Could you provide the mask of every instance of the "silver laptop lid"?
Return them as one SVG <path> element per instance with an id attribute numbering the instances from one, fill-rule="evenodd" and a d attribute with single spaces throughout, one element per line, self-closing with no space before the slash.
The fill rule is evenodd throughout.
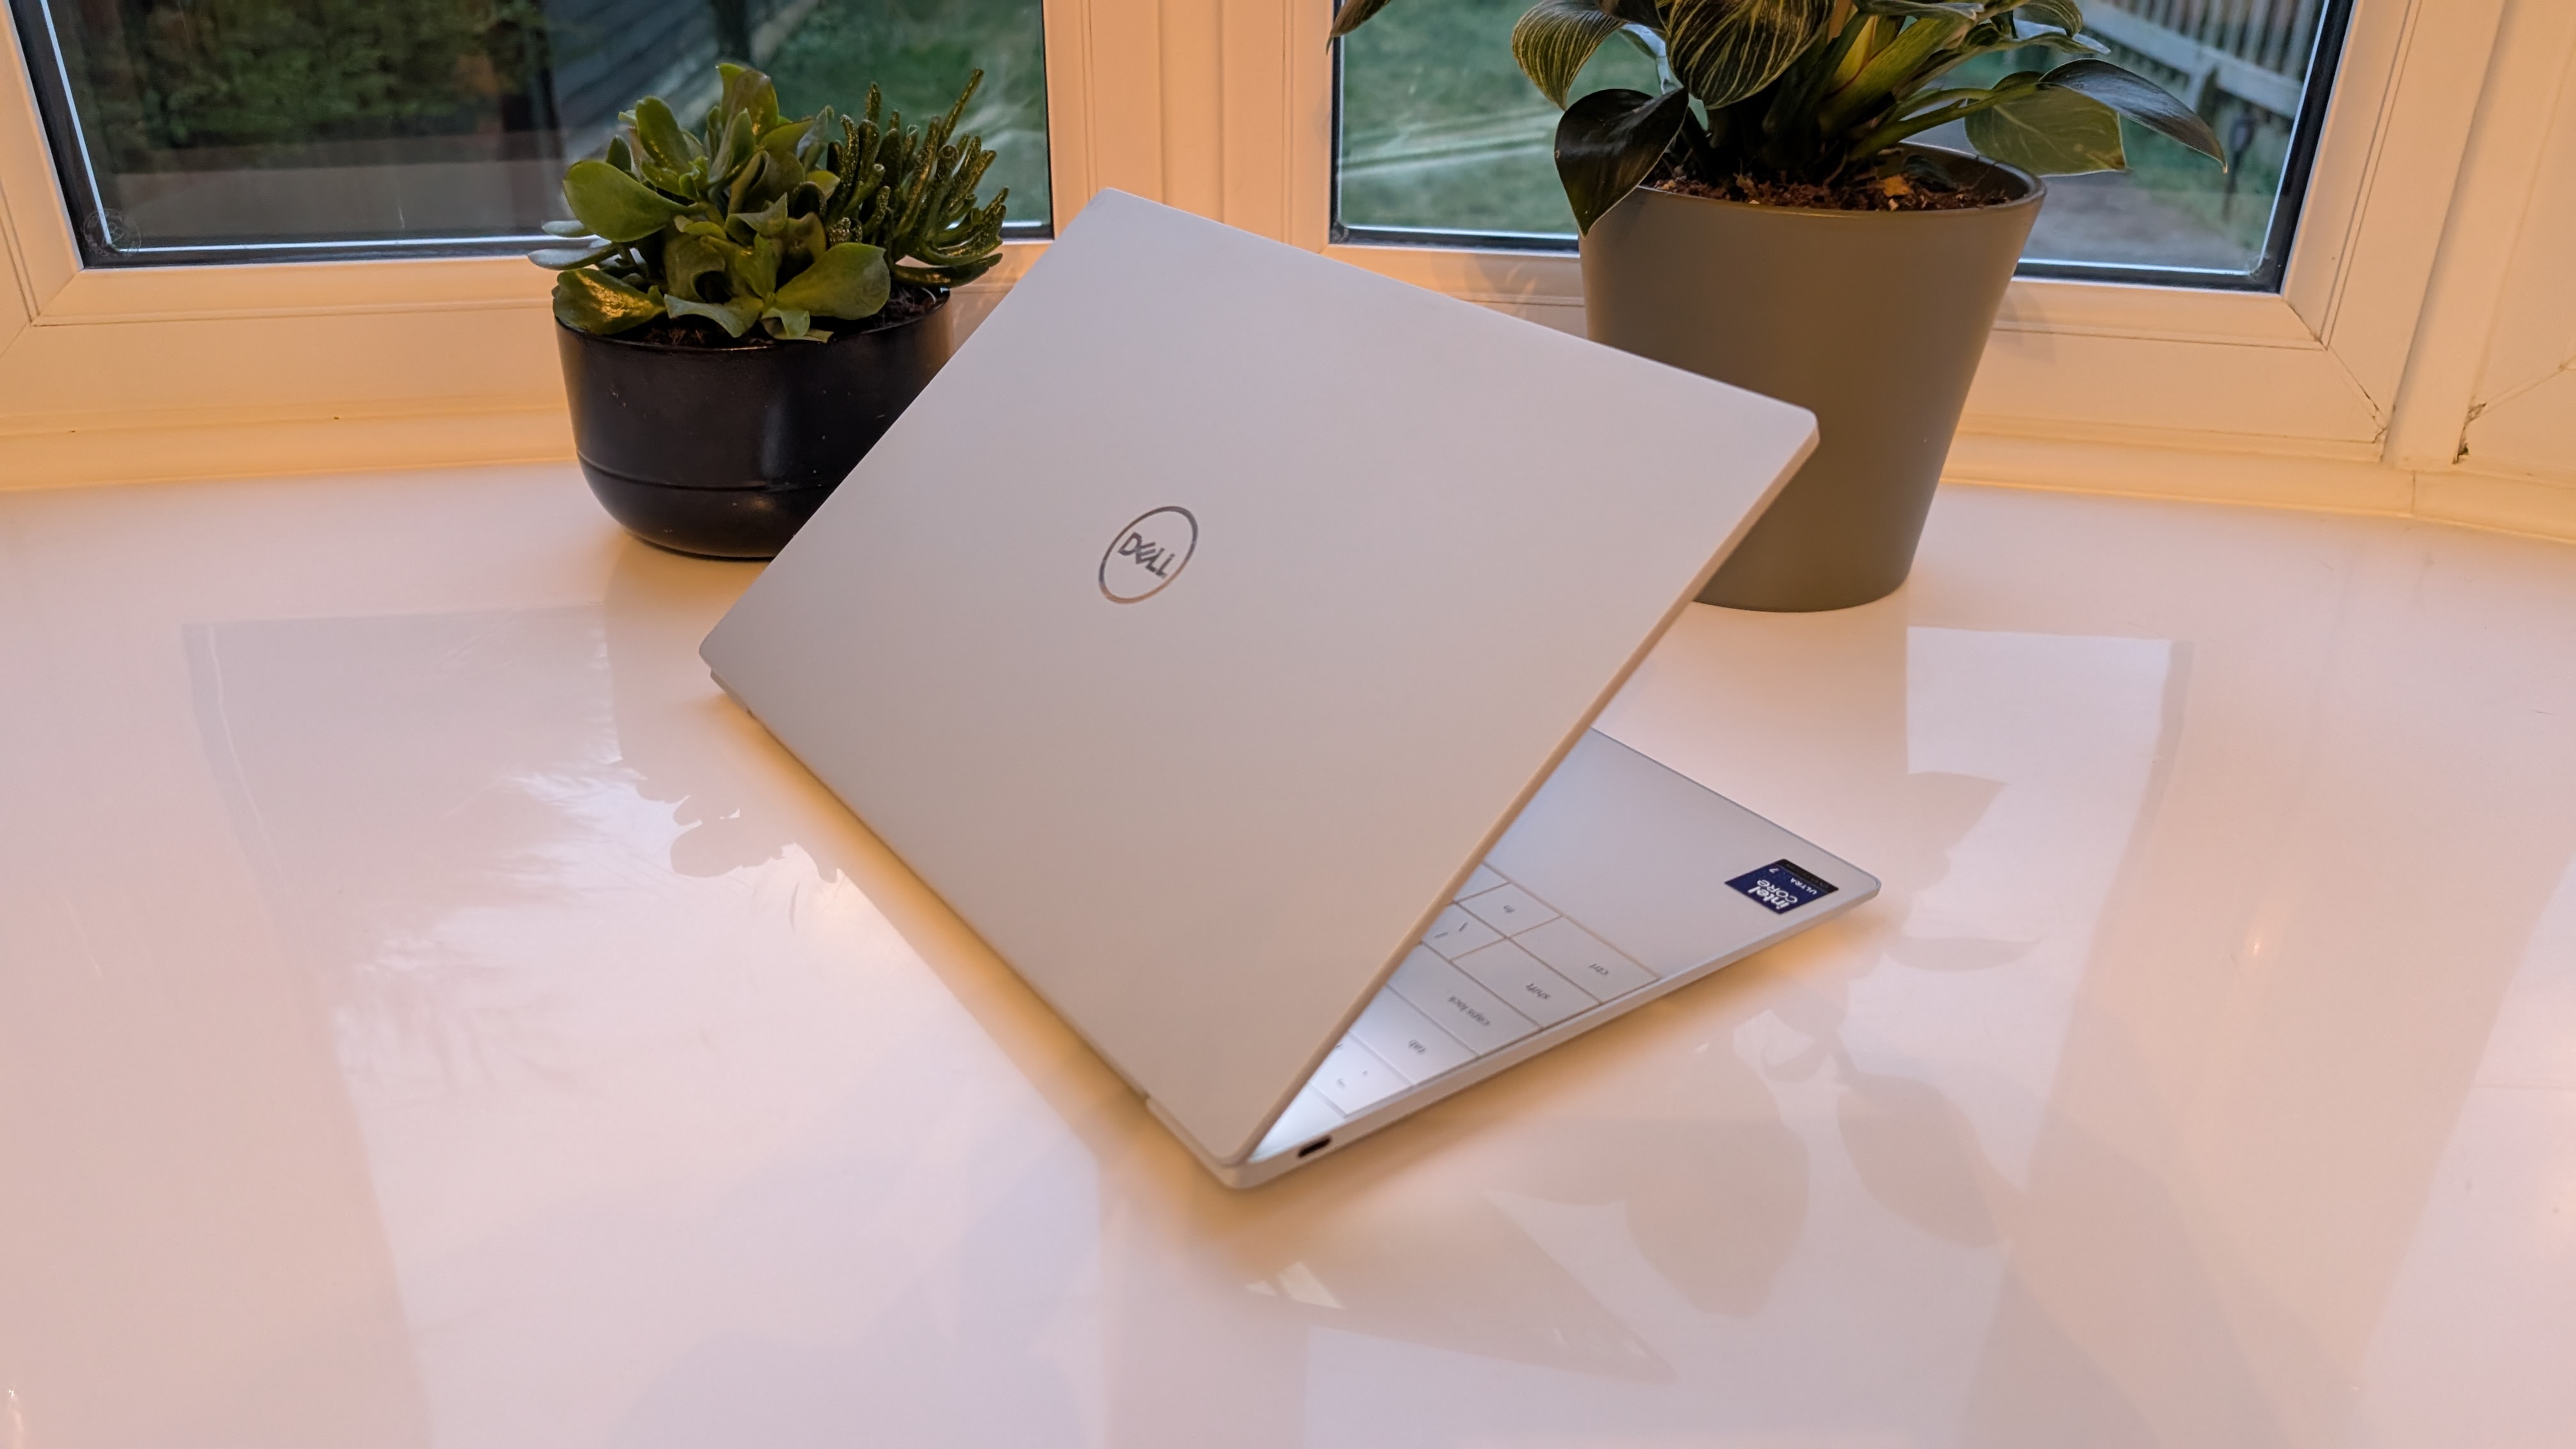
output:
<path id="1" fill-rule="evenodd" d="M 1813 443 L 1809 413 L 1114 191 L 1094 199 L 711 635 L 701 651 L 717 677 L 1132 1083 L 1219 1160 L 1242 1159 L 1437 909 Z"/>

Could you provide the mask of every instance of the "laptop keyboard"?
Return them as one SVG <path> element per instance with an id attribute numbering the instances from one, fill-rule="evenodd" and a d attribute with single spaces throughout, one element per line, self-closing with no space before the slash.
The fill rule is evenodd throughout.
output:
<path id="1" fill-rule="evenodd" d="M 1656 976 L 1490 866 L 1480 865 L 1320 1067 L 1257 1149 L 1257 1159 L 1327 1135 L 1340 1123 L 1411 1087 L 1422 1085 L 1541 1030 L 1653 983 Z"/>

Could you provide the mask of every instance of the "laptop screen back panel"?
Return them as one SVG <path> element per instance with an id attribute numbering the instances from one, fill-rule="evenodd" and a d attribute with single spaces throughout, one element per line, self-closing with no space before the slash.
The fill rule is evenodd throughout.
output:
<path id="1" fill-rule="evenodd" d="M 1799 410 L 1111 191 L 1071 225 L 709 638 L 703 654 L 729 689 L 1137 1087 L 1214 1157 L 1243 1158 L 1466 868 L 1813 442 L 1812 418 Z"/>

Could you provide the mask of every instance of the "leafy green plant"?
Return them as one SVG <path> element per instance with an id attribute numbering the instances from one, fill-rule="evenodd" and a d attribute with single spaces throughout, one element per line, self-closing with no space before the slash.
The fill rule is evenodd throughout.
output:
<path id="1" fill-rule="evenodd" d="M 781 116 L 771 79 L 755 69 L 725 63 L 722 92 L 697 134 L 682 129 L 666 102 L 650 96 L 625 114 L 603 157 L 576 161 L 566 170 L 563 191 L 576 220 L 547 227 L 573 244 L 537 251 L 531 260 L 559 271 L 553 311 L 565 325 L 598 334 L 616 334 L 665 316 L 706 318 L 739 339 L 757 326 L 774 338 L 828 341 L 813 318 L 865 319 L 884 307 L 894 283 L 943 288 L 971 280 L 998 262 L 1008 189 L 980 205 L 974 191 L 995 157 L 975 136 L 950 139 L 983 74 L 975 71 L 950 111 L 923 127 L 906 129 L 871 86 L 864 118 L 844 118 L 829 108 L 794 121 Z"/>
<path id="2" fill-rule="evenodd" d="M 2107 48 L 2085 35 L 2079 0 L 1539 0 L 1516 23 L 1511 45 L 1523 74 L 1564 111 L 1554 141 L 1558 173 L 1583 230 L 1661 166 L 1679 179 L 1722 188 L 1738 180 L 1830 188 L 1877 180 L 1891 197 L 1910 189 L 1904 141 L 1957 120 L 1978 152 L 2042 175 L 2125 169 L 2122 115 L 2218 160 L 2221 145 L 2204 120 L 2156 83 L 2101 58 Z M 1609 88 L 1567 103 L 1569 90 L 1599 45 L 1623 35 L 1655 59 L 1663 81 L 1659 95 Z M 1965 62 L 2028 49 L 2046 52 L 2064 63 L 2014 72 L 1989 85 L 1944 84 Z M 1385 7 L 1390 0 L 1343 0 L 1331 34 L 1344 37 Z"/>

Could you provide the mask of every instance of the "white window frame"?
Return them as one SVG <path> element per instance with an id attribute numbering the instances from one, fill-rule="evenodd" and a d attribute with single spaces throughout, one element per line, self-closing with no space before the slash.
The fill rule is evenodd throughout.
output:
<path id="1" fill-rule="evenodd" d="M 2555 102 L 2534 66 L 2489 68 L 2507 9 L 2551 0 L 2357 0 L 2283 289 L 2278 295 L 2030 278 L 2013 282 L 1950 464 L 1955 479 L 2424 515 L 2576 537 L 2576 488 L 2470 477 L 2452 465 L 2469 386 L 2459 375 L 2492 318 L 2427 316 L 2473 126 L 2509 133 Z M 22 57 L 8 45 L 0 78 L 0 224 L 16 286 L 0 290 L 0 485 L 560 458 L 571 451 L 545 298 L 548 276 L 513 257 L 85 270 L 53 176 Z M 1377 271 L 1579 332 L 1579 268 L 1569 254 L 1328 244 L 1332 162 L 1329 0 L 1045 0 L 1051 178 L 1059 227 L 1104 185 L 1153 197 Z M 961 300 L 978 317 L 1045 244 L 1031 241 Z"/>

